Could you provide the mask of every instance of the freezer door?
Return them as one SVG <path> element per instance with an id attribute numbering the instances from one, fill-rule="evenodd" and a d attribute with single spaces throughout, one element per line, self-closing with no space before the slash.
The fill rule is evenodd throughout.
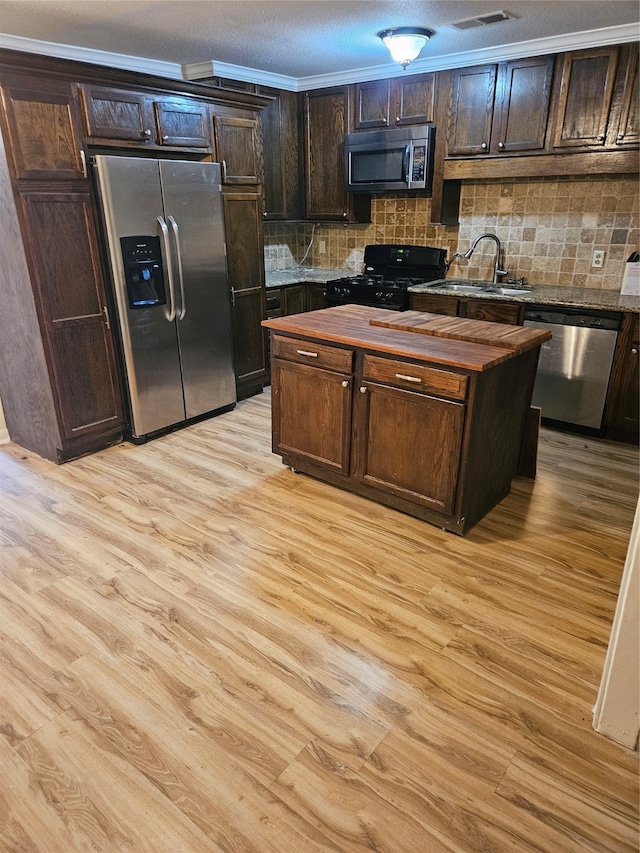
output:
<path id="1" fill-rule="evenodd" d="M 184 420 L 185 414 L 176 322 L 171 320 L 171 290 L 168 274 L 172 264 L 166 250 L 170 236 L 169 232 L 163 237 L 163 208 L 158 161 L 130 157 L 97 155 L 95 159 L 98 183 L 108 244 L 122 344 L 132 421 L 131 428 L 134 437 L 140 437 Z M 141 246 L 160 245 L 162 266 L 164 271 L 164 295 L 158 304 L 132 304 L 127 287 L 123 246 L 129 262 L 132 258 L 131 241 L 121 244 L 121 238 L 154 237 L 148 241 L 140 240 Z M 131 276 L 130 266 L 126 272 Z"/>
<path id="2" fill-rule="evenodd" d="M 186 416 L 190 418 L 235 403 L 236 397 L 232 353 L 230 292 L 227 279 L 225 241 L 222 208 L 220 165 L 213 163 L 164 160 L 160 165 L 166 220 L 171 231 L 176 253 L 175 275 L 178 298 L 177 324 L 181 359 Z"/>

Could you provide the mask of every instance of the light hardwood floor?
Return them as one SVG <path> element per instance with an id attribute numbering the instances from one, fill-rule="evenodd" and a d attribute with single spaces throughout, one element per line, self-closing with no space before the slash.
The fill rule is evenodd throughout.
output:
<path id="1" fill-rule="evenodd" d="M 518 479 L 502 504 L 462 538 L 288 470 L 270 451 L 270 401 L 267 393 L 239 404 L 235 411 L 141 446 L 124 445 L 57 467 L 11 444 L 0 449 L 3 564 L 0 580 L 0 785 L 0 850 L 4 853 L 219 853 L 315 853 L 321 851 L 536 853 L 620 853 L 637 850 L 637 754 L 595 733 L 590 726 L 638 492 L 638 451 L 626 446 L 542 430 L 537 482 Z"/>

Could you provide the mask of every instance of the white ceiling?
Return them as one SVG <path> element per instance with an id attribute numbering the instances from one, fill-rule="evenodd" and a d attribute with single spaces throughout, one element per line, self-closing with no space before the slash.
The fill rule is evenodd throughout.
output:
<path id="1" fill-rule="evenodd" d="M 183 65 L 192 66 L 184 75 L 194 77 L 213 63 L 217 74 L 299 88 L 368 79 L 401 72 L 376 34 L 380 29 L 396 26 L 417 25 L 435 30 L 435 34 L 411 69 L 416 72 L 592 45 L 634 40 L 639 36 L 639 5 L 637 0 L 394 0 L 373 3 L 369 0 L 0 0 L 0 46 L 50 54 L 181 77 Z M 461 31 L 451 28 L 453 22 L 503 10 L 514 16 L 513 20 Z"/>

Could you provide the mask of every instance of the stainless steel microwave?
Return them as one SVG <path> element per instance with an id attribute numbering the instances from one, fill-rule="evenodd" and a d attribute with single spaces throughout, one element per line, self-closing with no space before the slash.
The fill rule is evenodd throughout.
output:
<path id="1" fill-rule="evenodd" d="M 392 190 L 431 190 L 433 175 L 433 163 L 435 136 L 435 127 L 430 125 L 346 134 L 345 139 L 345 166 L 347 191 L 376 193 Z"/>

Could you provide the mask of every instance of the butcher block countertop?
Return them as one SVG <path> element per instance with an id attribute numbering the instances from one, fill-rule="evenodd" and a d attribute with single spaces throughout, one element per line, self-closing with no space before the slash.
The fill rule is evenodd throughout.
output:
<path id="1" fill-rule="evenodd" d="M 540 345 L 551 338 L 551 332 L 530 328 L 412 311 L 398 312 L 364 306 L 345 305 L 263 321 L 262 325 L 274 332 L 333 343 L 341 346 L 356 347 L 478 372 L 484 371 Z"/>

